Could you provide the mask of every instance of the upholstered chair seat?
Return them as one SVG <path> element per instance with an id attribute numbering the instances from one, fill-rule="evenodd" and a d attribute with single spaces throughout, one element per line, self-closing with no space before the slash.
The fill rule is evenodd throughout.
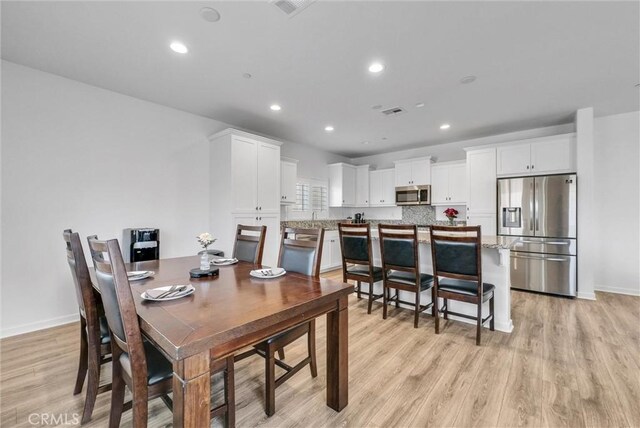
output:
<path id="1" fill-rule="evenodd" d="M 156 347 L 146 340 L 143 340 L 143 344 L 147 366 L 147 382 L 149 386 L 151 386 L 172 378 L 173 372 L 172 365 Z M 119 360 L 123 370 L 130 378 L 132 377 L 131 366 L 131 362 L 128 353 L 124 352 L 120 355 Z"/>
<path id="2" fill-rule="evenodd" d="M 474 296 L 478 295 L 478 282 L 454 279 L 440 279 L 438 290 L 454 293 L 457 293 L 465 295 Z M 489 295 L 494 291 L 495 287 L 493 284 L 487 283 L 483 283 L 483 295 L 485 296 Z"/>
<path id="3" fill-rule="evenodd" d="M 416 276 L 413 272 L 390 270 L 387 276 L 387 280 L 392 282 L 401 283 L 409 285 L 416 285 Z M 431 287 L 434 279 L 432 275 L 420 273 L 420 289 L 425 290 Z"/>
<path id="4" fill-rule="evenodd" d="M 346 272 L 349 274 L 356 275 L 369 276 L 369 270 L 368 266 L 364 265 L 356 265 L 354 266 L 347 266 Z M 382 268 L 374 266 L 372 269 L 374 282 L 382 281 Z"/>

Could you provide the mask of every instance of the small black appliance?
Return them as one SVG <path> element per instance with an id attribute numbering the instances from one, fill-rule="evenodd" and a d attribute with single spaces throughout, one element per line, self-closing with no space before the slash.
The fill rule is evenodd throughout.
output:
<path id="1" fill-rule="evenodd" d="M 153 228 L 128 228 L 123 230 L 123 243 L 122 248 L 124 261 L 129 263 L 153 260 L 159 260 L 159 229 Z"/>

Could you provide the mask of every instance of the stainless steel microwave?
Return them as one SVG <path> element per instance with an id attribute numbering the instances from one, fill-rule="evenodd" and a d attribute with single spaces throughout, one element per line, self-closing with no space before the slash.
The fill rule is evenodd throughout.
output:
<path id="1" fill-rule="evenodd" d="M 404 186 L 395 188 L 395 199 L 396 205 L 431 205 L 431 185 L 420 185 L 418 186 Z"/>

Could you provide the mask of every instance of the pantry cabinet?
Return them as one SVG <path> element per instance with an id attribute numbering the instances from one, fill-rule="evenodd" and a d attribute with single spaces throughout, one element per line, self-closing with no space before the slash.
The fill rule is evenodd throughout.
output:
<path id="1" fill-rule="evenodd" d="M 395 186 L 399 187 L 404 186 L 430 185 L 431 173 L 431 157 L 423 157 L 423 158 L 404 160 L 394 162 Z"/>
<path id="2" fill-rule="evenodd" d="M 345 163 L 328 164 L 329 172 L 329 207 L 353 207 L 356 203 L 356 167 Z"/>
<path id="3" fill-rule="evenodd" d="M 566 173 L 576 172 L 576 141 L 575 134 L 564 134 L 555 136 L 525 140 L 504 145 L 497 147 L 497 176 L 530 175 Z"/>
<path id="4" fill-rule="evenodd" d="M 374 207 L 395 206 L 395 180 L 394 169 L 387 169 L 383 170 L 370 171 L 370 193 L 369 206 Z"/>
<path id="5" fill-rule="evenodd" d="M 210 145 L 210 159 L 209 231 L 217 240 L 212 247 L 231 255 L 235 238 L 236 224 L 257 225 L 264 224 L 268 227 L 264 253 L 263 264 L 274 266 L 277 261 L 280 221 L 281 175 L 280 148 L 281 142 L 230 128 L 209 137 Z"/>
<path id="6" fill-rule="evenodd" d="M 466 205 L 466 185 L 466 166 L 465 162 L 444 162 L 432 165 L 431 170 L 431 186 L 432 192 L 431 201 L 432 205 Z"/>
<path id="7" fill-rule="evenodd" d="M 466 184 L 467 220 L 467 225 L 481 225 L 483 235 L 496 235 L 496 214 L 497 192 L 496 161 L 496 148 L 486 148 L 476 150 L 468 149 L 466 155 Z"/>
<path id="8" fill-rule="evenodd" d="M 280 205 L 286 205 L 295 204 L 296 202 L 297 165 L 297 161 L 291 160 L 281 160 L 280 165 L 281 178 L 280 187 L 281 194 L 280 199 Z"/>

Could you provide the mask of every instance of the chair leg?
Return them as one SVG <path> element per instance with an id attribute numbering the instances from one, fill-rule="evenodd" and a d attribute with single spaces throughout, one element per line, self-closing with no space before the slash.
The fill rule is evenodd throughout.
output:
<path id="1" fill-rule="evenodd" d="M 87 374 L 88 364 L 88 344 L 86 326 L 86 321 L 81 315 L 80 326 L 80 352 L 79 359 L 77 376 L 75 385 L 73 393 L 75 395 L 79 394 L 82 390 L 85 378 Z"/>
<path id="2" fill-rule="evenodd" d="M 314 319 L 309 322 L 309 331 L 307 335 L 308 337 L 308 352 L 310 359 L 310 368 L 312 377 L 317 377 L 317 371 L 316 348 L 316 340 L 315 336 L 316 332 L 315 319 Z"/>
<path id="3" fill-rule="evenodd" d="M 369 281 L 369 285 L 368 304 L 368 308 L 367 313 L 370 314 L 371 314 L 372 309 L 373 295 L 373 281 L 371 281 L 370 283 Z"/>
<path id="4" fill-rule="evenodd" d="M 265 360 L 265 372 L 266 376 L 265 381 L 265 412 L 268 416 L 272 416 L 275 412 L 275 360 L 274 355 L 275 351 L 269 346 L 266 351 Z"/>
<path id="5" fill-rule="evenodd" d="M 357 283 L 357 298 L 360 299 L 361 299 L 361 282 L 359 281 L 355 282 Z"/>
<path id="6" fill-rule="evenodd" d="M 395 296 L 395 307 L 398 308 L 399 308 L 399 291 L 401 290 L 396 289 Z"/>
<path id="7" fill-rule="evenodd" d="M 494 295 L 491 296 L 489 304 L 490 304 L 490 314 L 491 318 L 490 323 L 490 330 L 493 331 L 495 330 L 494 313 Z"/>
<path id="8" fill-rule="evenodd" d="M 387 317 L 387 311 L 388 293 L 389 289 L 385 283 L 383 283 L 383 319 L 386 319 Z"/>
<path id="9" fill-rule="evenodd" d="M 87 392 L 86 390 L 85 404 L 82 417 L 81 424 L 85 424 L 91 420 L 93 408 L 97 397 L 100 379 L 100 363 L 101 355 L 99 341 L 99 337 L 93 337 L 89 339 L 89 351 L 90 357 L 88 363 Z"/>
<path id="10" fill-rule="evenodd" d="M 148 420 L 148 397 L 132 397 L 133 425 L 134 428 L 146 428 Z"/>
<path id="11" fill-rule="evenodd" d="M 280 360 L 284 360 L 285 358 L 284 348 L 280 348 L 282 349 L 278 349 L 277 354 L 278 352 L 278 357 Z"/>
<path id="12" fill-rule="evenodd" d="M 234 356 L 227 357 L 226 369 L 224 373 L 225 379 L 225 402 L 227 406 L 227 410 L 225 418 L 226 427 L 230 428 L 235 426 L 235 385 L 234 362 Z"/>
<path id="13" fill-rule="evenodd" d="M 434 288 L 432 292 L 432 297 L 433 301 L 432 312 L 434 314 L 435 318 L 435 334 L 439 334 L 439 306 L 438 308 L 439 301 L 437 295 L 437 290 L 434 285 Z"/>
<path id="14" fill-rule="evenodd" d="M 431 295 L 432 301 L 432 316 L 435 317 L 437 316 L 436 305 L 436 303 L 435 305 L 437 299 L 435 289 L 436 288 L 432 286 L 431 291 L 432 297 Z"/>
<path id="15" fill-rule="evenodd" d="M 448 299 L 443 299 L 444 316 L 442 317 L 446 320 L 448 320 Z"/>
<path id="16" fill-rule="evenodd" d="M 478 305 L 477 314 L 477 326 L 476 341 L 476 345 L 480 346 L 481 342 L 481 338 L 482 320 L 482 300 L 481 297 L 477 304 Z"/>
<path id="17" fill-rule="evenodd" d="M 416 294 L 415 300 L 414 319 L 414 328 L 418 328 L 419 317 L 420 309 L 420 290 L 418 289 L 415 294 Z"/>
<path id="18" fill-rule="evenodd" d="M 111 402 L 111 406 L 109 418 L 109 428 L 117 428 L 120 426 L 120 422 L 123 410 L 125 389 L 125 383 L 122 377 L 121 371 L 122 369 L 118 360 L 119 356 L 114 353 L 112 363 L 112 381 Z"/>

